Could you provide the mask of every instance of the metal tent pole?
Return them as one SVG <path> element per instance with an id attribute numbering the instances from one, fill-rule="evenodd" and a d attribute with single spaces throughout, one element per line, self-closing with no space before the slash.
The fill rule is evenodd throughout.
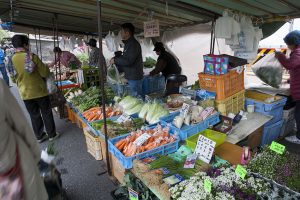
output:
<path id="1" fill-rule="evenodd" d="M 102 65 L 103 61 L 102 52 L 103 51 L 102 46 L 102 33 L 101 14 L 101 0 L 97 0 L 97 16 L 98 30 L 99 50 L 99 54 L 98 65 L 100 69 L 99 68 L 100 81 L 101 93 L 103 94 L 100 94 L 99 99 L 101 96 L 102 108 L 104 124 L 105 143 L 106 145 L 106 157 L 107 171 L 109 176 L 112 176 L 111 168 L 110 163 L 108 148 L 108 144 L 107 125 L 105 107 L 106 97 L 104 85 L 105 73 L 105 67 L 106 66 Z"/>

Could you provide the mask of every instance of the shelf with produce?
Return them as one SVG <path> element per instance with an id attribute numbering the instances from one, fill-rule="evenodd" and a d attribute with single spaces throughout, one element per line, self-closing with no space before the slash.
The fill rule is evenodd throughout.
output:
<path id="1" fill-rule="evenodd" d="M 178 148 L 179 142 L 175 135 L 175 131 L 171 128 L 165 127 L 158 125 L 154 128 L 145 130 L 141 130 L 117 137 L 109 140 L 109 150 L 113 155 L 117 157 L 122 166 L 126 169 L 132 168 L 132 164 L 133 160 L 137 159 L 141 159 L 153 155 L 164 155 L 175 152 Z M 147 135 L 149 139 L 145 139 L 144 143 L 139 144 L 138 140 L 141 135 Z"/>
<path id="2" fill-rule="evenodd" d="M 108 138 L 113 138 L 130 133 L 131 132 L 136 131 L 140 129 L 145 125 L 143 120 L 139 118 L 133 118 L 124 122 L 120 123 L 116 122 L 116 121 L 119 117 L 120 116 L 116 116 L 107 119 L 107 130 Z M 96 121 L 88 123 L 88 125 L 92 130 L 94 134 L 104 138 L 104 120 L 100 120 Z"/>
<path id="3" fill-rule="evenodd" d="M 200 116 L 202 115 L 200 115 L 204 110 L 205 109 L 198 107 L 200 106 L 195 106 L 190 109 L 195 113 L 190 116 L 190 118 L 189 123 L 184 123 L 186 117 L 181 116 L 179 111 L 174 112 L 167 116 L 161 118 L 161 122 L 166 125 L 169 124 L 179 133 L 180 139 L 180 140 L 184 140 L 190 136 L 191 136 L 206 129 L 211 126 L 215 125 L 216 124 L 220 121 L 218 112 L 213 112 L 207 116 L 204 120 Z M 195 120 L 194 122 L 193 124 L 193 120 Z"/>

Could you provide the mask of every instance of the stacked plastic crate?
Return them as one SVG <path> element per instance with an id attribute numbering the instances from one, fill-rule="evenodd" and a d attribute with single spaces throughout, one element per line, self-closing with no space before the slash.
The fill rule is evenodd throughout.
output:
<path id="1" fill-rule="evenodd" d="M 263 136 L 261 142 L 261 146 L 263 146 L 267 144 L 271 144 L 272 142 L 273 141 L 278 139 L 281 133 L 282 126 L 284 121 L 283 118 L 283 110 L 284 106 L 286 103 L 287 99 L 284 97 L 278 96 L 274 96 L 267 94 L 262 93 L 255 91 L 253 91 L 249 90 L 251 91 L 246 91 L 246 95 L 245 108 L 246 109 L 248 105 L 254 105 L 254 111 L 262 114 L 271 116 L 273 117 L 270 121 L 266 123 L 264 127 Z"/>

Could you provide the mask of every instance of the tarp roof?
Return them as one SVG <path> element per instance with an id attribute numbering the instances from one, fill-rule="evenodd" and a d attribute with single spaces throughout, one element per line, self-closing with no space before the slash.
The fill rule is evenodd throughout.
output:
<path id="1" fill-rule="evenodd" d="M 240 12 L 264 19 L 265 22 L 269 20 L 283 20 L 288 16 L 292 18 L 300 17 L 300 1 L 296 0 L 266 0 L 262 1 L 252 0 L 102 0 L 102 23 L 104 33 L 119 28 L 119 25 L 125 22 L 132 22 L 134 25 L 142 30 L 143 22 L 149 20 L 149 13 L 154 13 L 153 18 L 160 21 L 161 30 L 165 30 L 182 26 L 186 26 L 211 21 L 215 15 L 221 15 L 226 8 L 235 11 Z M 58 20 L 58 27 L 60 31 L 84 33 L 97 33 L 96 0 L 12 0 L 12 6 L 9 0 L 0 0 L 0 18 L 4 21 L 11 21 L 11 13 L 14 21 L 19 28 L 30 27 L 34 26 L 52 31 L 54 14 L 57 14 Z M 21 31 L 18 27 L 15 31 Z"/>

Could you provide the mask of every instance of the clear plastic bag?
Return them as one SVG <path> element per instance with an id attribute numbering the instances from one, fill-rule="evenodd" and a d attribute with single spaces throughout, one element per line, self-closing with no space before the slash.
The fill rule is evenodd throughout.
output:
<path id="1" fill-rule="evenodd" d="M 50 73 L 48 77 L 47 76 L 46 81 L 47 89 L 49 94 L 53 94 L 53 93 L 57 92 L 57 87 L 55 83 L 55 78 L 53 73 Z"/>
<path id="2" fill-rule="evenodd" d="M 281 65 L 277 59 L 275 58 L 275 54 L 273 53 L 274 54 L 269 54 L 264 57 L 252 66 L 252 69 L 253 71 L 256 75 L 258 77 L 264 82 L 269 85 L 275 88 L 279 88 L 280 85 L 282 81 L 283 70 Z"/>

